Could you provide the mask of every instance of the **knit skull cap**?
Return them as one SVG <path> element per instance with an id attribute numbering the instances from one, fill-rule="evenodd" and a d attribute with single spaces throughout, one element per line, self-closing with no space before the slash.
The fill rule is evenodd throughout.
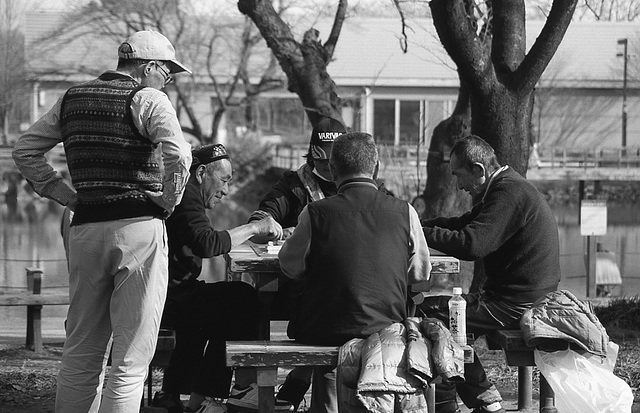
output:
<path id="1" fill-rule="evenodd" d="M 154 60 L 167 61 L 170 69 L 170 73 L 175 73 L 186 72 L 190 74 L 193 73 L 176 59 L 174 47 L 166 37 L 157 31 L 147 30 L 136 32 L 124 41 L 118 48 L 118 57 L 127 60 L 133 59 Z"/>
<path id="2" fill-rule="evenodd" d="M 209 164 L 218 160 L 225 159 L 229 159 L 226 149 L 222 144 L 209 144 L 192 151 L 192 167 Z"/>
<path id="3" fill-rule="evenodd" d="M 345 126 L 340 122 L 332 118 L 325 117 L 316 124 L 312 131 L 310 143 L 310 151 L 313 159 L 326 160 L 330 158 L 331 148 L 335 139 L 346 132 Z"/>

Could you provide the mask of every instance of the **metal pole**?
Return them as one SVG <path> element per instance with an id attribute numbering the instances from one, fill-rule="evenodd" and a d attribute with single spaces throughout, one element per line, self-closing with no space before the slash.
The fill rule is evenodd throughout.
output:
<path id="1" fill-rule="evenodd" d="M 623 91 L 622 114 L 622 147 L 626 149 L 627 137 L 627 106 L 626 102 L 627 94 L 627 83 L 628 49 L 628 38 L 618 39 L 618 44 L 623 46 L 623 53 L 619 53 L 616 55 L 623 58 Z"/>

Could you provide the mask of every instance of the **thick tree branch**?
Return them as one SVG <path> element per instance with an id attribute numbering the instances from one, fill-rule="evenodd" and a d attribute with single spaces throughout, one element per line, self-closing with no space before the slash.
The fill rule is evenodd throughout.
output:
<path id="1" fill-rule="evenodd" d="M 274 9 L 270 1 L 262 0 L 238 0 L 238 9 L 252 20 L 266 41 L 268 46 L 276 57 L 281 67 L 289 79 L 289 91 L 295 92 L 296 86 L 292 83 L 292 79 L 295 78 L 295 66 L 303 65 L 303 58 L 301 49 L 299 44 L 293 40 L 294 38 L 292 33 L 288 26 L 281 18 Z"/>
<path id="2" fill-rule="evenodd" d="M 430 4 L 435 28 L 445 49 L 456 65 L 461 75 L 465 78 L 472 93 L 486 92 L 496 80 L 494 69 L 490 57 L 490 51 L 485 42 L 477 35 L 475 20 L 468 12 L 464 0 L 432 0 Z"/>
<path id="3" fill-rule="evenodd" d="M 554 0 L 548 17 L 540 34 L 520 65 L 515 74 L 521 93 L 527 93 L 533 89 L 551 60 L 558 48 L 564 36 L 573 16 L 576 6 L 578 0 Z"/>
<path id="4" fill-rule="evenodd" d="M 341 0 L 339 5 L 331 35 L 325 46 L 320 42 L 318 30 L 312 28 L 307 30 L 301 42 L 296 41 L 288 26 L 275 11 L 270 0 L 238 0 L 238 9 L 253 21 L 286 75 L 288 80 L 288 90 L 298 95 L 310 121 L 314 125 L 321 116 L 329 116 L 341 120 L 340 99 L 336 92 L 336 86 L 327 72 L 326 68 L 334 49 L 344 18 L 347 0 Z"/>
<path id="5" fill-rule="evenodd" d="M 339 0 L 339 2 L 331 32 L 327 40 L 324 45 L 324 48 L 327 55 L 327 62 L 332 59 L 333 54 L 339 37 L 344 20 L 345 20 L 348 3 L 348 0 Z"/>
<path id="6" fill-rule="evenodd" d="M 512 74 L 517 68 L 523 60 L 526 51 L 525 26 L 525 7 L 523 1 L 503 0 L 492 0 L 492 42 L 491 53 L 493 63 L 499 82 L 508 86 L 511 82 Z"/>

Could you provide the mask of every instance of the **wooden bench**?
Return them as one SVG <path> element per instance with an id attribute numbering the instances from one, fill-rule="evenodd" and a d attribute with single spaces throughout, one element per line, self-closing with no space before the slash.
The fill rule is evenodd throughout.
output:
<path id="1" fill-rule="evenodd" d="M 521 330 L 498 330 L 485 335 L 488 348 L 494 350 L 503 349 L 508 366 L 518 366 L 518 410 L 530 409 L 532 405 L 532 372 L 535 365 L 534 356 L 534 347 L 530 347 L 525 344 Z M 540 374 L 540 399 L 539 412 L 549 413 L 558 412 L 555 408 L 555 396 L 552 389 L 542 374 Z"/>
<path id="2" fill-rule="evenodd" d="M 41 310 L 43 305 L 69 305 L 69 292 L 52 294 L 41 294 L 41 287 L 43 270 L 36 268 L 27 268 L 27 277 L 28 291 L 16 293 L 0 293 L 0 306 L 27 306 L 26 348 L 33 350 L 37 353 L 41 353 L 43 349 L 41 326 Z"/>
<path id="3" fill-rule="evenodd" d="M 258 413 L 273 413 L 275 405 L 275 388 L 277 384 L 277 373 L 278 367 L 310 366 L 337 366 L 339 347 L 335 346 L 323 346 L 299 344 L 291 340 L 273 341 L 260 340 L 256 341 L 226 341 L 226 363 L 228 367 L 236 368 L 243 367 L 254 367 L 257 371 L 258 397 Z M 427 389 L 425 394 L 427 402 L 428 413 L 435 413 L 435 383 L 439 378 L 434 381 Z"/>
<path id="4" fill-rule="evenodd" d="M 337 366 L 339 346 L 327 346 L 305 345 L 289 340 L 275 341 L 259 340 L 257 341 L 226 341 L 226 363 L 228 367 L 236 368 L 243 367 L 255 367 L 257 371 L 258 399 L 258 413 L 273 413 L 275 408 L 275 388 L 277 384 L 277 373 L 278 367 L 310 366 Z"/>

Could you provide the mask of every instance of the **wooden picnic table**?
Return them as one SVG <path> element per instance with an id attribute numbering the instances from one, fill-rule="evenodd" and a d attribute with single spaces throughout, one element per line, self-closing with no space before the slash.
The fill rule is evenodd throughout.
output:
<path id="1" fill-rule="evenodd" d="M 248 275 L 253 285 L 258 291 L 261 303 L 260 322 L 261 327 L 260 338 L 268 340 L 270 336 L 271 304 L 278 290 L 279 278 L 284 276 L 281 271 L 277 253 L 268 252 L 265 244 L 258 244 L 248 241 L 231 250 L 226 256 L 228 274 L 228 280 L 243 280 L 243 274 Z M 431 275 L 456 274 L 460 272 L 460 261 L 452 256 L 447 256 L 436 250 L 430 249 L 430 260 L 432 267 Z M 412 291 L 421 297 L 422 292 L 429 291 L 429 282 L 412 285 Z"/>

